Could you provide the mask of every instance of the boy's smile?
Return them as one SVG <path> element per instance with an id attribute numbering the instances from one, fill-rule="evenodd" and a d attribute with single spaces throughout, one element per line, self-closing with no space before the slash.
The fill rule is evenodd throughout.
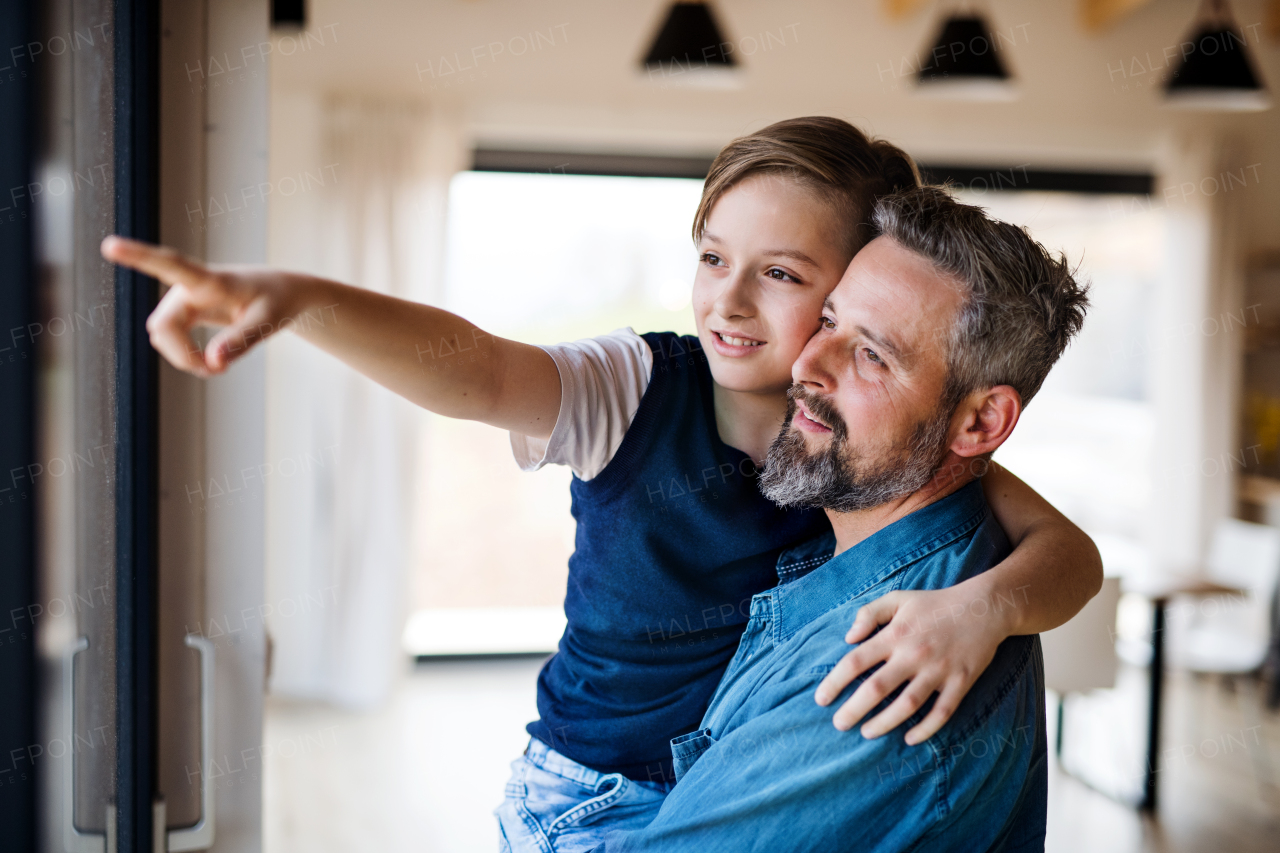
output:
<path id="1" fill-rule="evenodd" d="M 712 342 L 716 351 L 727 357 L 735 358 L 754 354 L 768 342 L 738 332 L 734 332 L 718 329 L 712 329 L 713 337 Z"/>

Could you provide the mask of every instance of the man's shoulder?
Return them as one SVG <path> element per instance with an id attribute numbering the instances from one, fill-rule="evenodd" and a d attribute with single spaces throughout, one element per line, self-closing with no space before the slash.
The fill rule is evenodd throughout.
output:
<path id="1" fill-rule="evenodd" d="M 796 638 L 786 665 L 758 684 L 745 707 L 734 709 L 730 720 L 715 721 L 674 748 L 689 766 L 675 789 L 679 802 L 700 816 L 727 799 L 740 800 L 754 815 L 763 808 L 757 795 L 763 784 L 781 804 L 773 817 L 790 827 L 787 838 L 798 849 L 832 849 L 832 844 L 901 849 L 923 846 L 941 850 L 985 849 L 1022 813 L 1022 803 L 1038 783 L 1031 773 L 1044 751 L 1043 706 L 1038 703 L 1039 683 L 1034 674 L 1036 637 L 1015 638 L 1001 647 L 992 665 L 941 732 L 922 744 L 907 746 L 901 733 L 924 716 L 932 701 L 903 727 L 870 741 L 857 730 L 839 731 L 832 724 L 832 712 L 858 685 L 850 686 L 833 706 L 819 707 L 813 700 L 814 686 L 847 649 L 838 609 L 813 621 L 812 632 Z"/>
<path id="2" fill-rule="evenodd" d="M 1009 553 L 1009 543 L 981 495 L 980 486 L 973 483 L 965 489 L 966 495 L 949 496 L 950 509 L 914 520 L 910 516 L 834 557 L 834 536 L 829 532 L 782 553 L 778 562 L 779 585 L 772 592 L 780 654 L 806 654 L 797 648 L 787 648 L 795 638 L 801 643 L 840 644 L 859 607 L 895 590 L 939 589 L 953 586 L 991 568 Z M 902 521 L 914 521 L 913 526 L 901 525 Z"/>
<path id="3" fill-rule="evenodd" d="M 778 588 L 780 613 L 793 603 L 799 612 L 819 594 L 827 596 L 827 606 L 811 610 L 803 620 L 781 618 L 773 672 L 779 688 L 768 700 L 776 702 L 822 679 L 853 647 L 843 640 L 861 607 L 892 591 L 936 589 L 952 586 L 989 569 L 1009 553 L 1009 542 L 984 502 L 971 504 L 979 510 L 963 522 L 934 530 L 934 536 L 896 560 L 865 567 L 863 572 L 845 570 L 839 595 L 822 577 L 828 566 L 820 566 L 807 576 Z M 1018 727 L 1012 720 L 1026 712 L 1021 702 L 1043 690 L 1036 636 L 1008 638 L 948 723 L 934 739 L 949 748 L 975 736 L 984 725 Z M 965 615 L 980 618 L 1025 603 L 1026 590 L 1011 590 L 992 599 L 972 601 Z M 949 622 L 961 614 L 937 613 L 932 623 L 909 626 L 914 631 L 948 631 Z M 836 707 L 876 670 L 861 675 L 831 707 Z M 1009 705 L 1012 715 L 1003 720 L 994 718 L 996 707 Z M 932 707 L 932 699 L 919 710 L 908 726 L 923 718 Z M 878 711 L 897 698 L 897 691 L 883 701 Z M 1016 692 L 1022 699 L 1009 701 Z M 852 550 L 840 556 L 853 558 Z"/>

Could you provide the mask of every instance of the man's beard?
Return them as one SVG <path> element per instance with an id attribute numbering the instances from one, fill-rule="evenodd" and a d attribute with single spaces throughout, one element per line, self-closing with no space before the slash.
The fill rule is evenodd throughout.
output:
<path id="1" fill-rule="evenodd" d="M 848 427 L 828 399 L 811 394 L 800 385 L 793 385 L 789 392 L 788 414 L 783 428 L 770 447 L 759 483 L 762 493 L 780 506 L 818 508 L 839 512 L 852 512 L 876 507 L 919 490 L 934 476 L 947 447 L 950 414 L 939 411 L 917 424 L 907 447 L 895 458 L 876 459 L 866 458 L 848 448 Z M 791 425 L 800 399 L 817 419 L 831 428 L 831 439 L 824 450 L 813 454 L 806 448 L 804 435 Z"/>

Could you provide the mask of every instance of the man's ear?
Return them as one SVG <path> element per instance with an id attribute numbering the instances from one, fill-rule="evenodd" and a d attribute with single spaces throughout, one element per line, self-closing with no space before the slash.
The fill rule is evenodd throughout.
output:
<path id="1" fill-rule="evenodd" d="M 950 450 L 959 456 L 969 458 L 990 454 L 1006 441 L 1018 422 L 1022 409 L 1022 403 L 1020 393 L 1010 386 L 1002 385 L 971 393 L 958 408 L 957 413 L 960 417 L 960 427 L 950 446 Z"/>

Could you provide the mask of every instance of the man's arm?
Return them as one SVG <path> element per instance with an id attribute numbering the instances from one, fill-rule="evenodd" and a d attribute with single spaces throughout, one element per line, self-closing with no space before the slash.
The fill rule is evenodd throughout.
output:
<path id="1" fill-rule="evenodd" d="M 1077 614 L 1101 587 L 1103 567 L 1096 547 L 1088 536 L 1009 470 L 993 462 L 982 481 L 988 504 L 1015 549 L 1006 559 L 987 571 L 948 589 L 892 592 L 860 609 L 845 641 L 863 644 L 848 654 L 816 690 L 815 700 L 824 706 L 857 677 L 882 662 L 886 663 L 834 714 L 833 724 L 843 731 L 851 728 L 900 685 L 908 684 L 895 702 L 861 726 L 864 737 L 879 737 L 892 731 L 917 711 L 936 691 L 939 695 L 930 713 L 905 735 L 907 743 L 920 743 L 941 729 L 991 660 L 999 644 L 1009 637 L 1044 632 L 1060 626 Z"/>

